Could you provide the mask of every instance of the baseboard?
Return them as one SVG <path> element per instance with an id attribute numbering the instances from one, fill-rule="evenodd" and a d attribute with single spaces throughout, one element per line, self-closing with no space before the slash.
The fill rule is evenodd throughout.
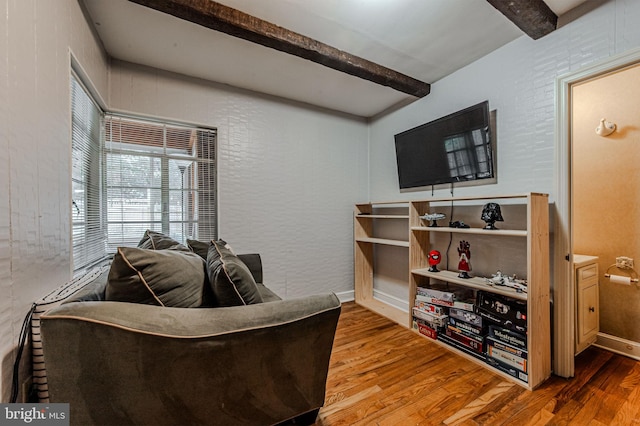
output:
<path id="1" fill-rule="evenodd" d="M 407 301 L 380 291 L 374 288 L 373 293 L 374 299 L 387 304 L 404 312 L 409 312 L 409 304 Z"/>
<path id="2" fill-rule="evenodd" d="M 374 289 L 373 293 L 374 295 L 374 299 L 387 304 L 404 312 L 409 312 L 409 305 L 407 301 L 378 290 Z M 355 295 L 353 290 L 335 293 L 339 299 L 341 303 L 351 302 L 355 300 Z"/>
<path id="3" fill-rule="evenodd" d="M 351 302 L 355 300 L 354 290 L 349 290 L 351 291 L 347 291 L 335 293 L 341 303 Z"/>
<path id="4" fill-rule="evenodd" d="M 640 343 L 638 342 L 628 340 L 615 336 L 604 333 L 598 333 L 597 339 L 594 345 L 603 349 L 622 355 L 627 356 L 636 360 L 640 360 Z"/>

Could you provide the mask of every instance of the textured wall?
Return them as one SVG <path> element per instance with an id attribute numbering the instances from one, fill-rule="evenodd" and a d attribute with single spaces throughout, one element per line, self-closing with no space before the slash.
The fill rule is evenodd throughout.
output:
<path id="1" fill-rule="evenodd" d="M 2 401 L 7 401 L 10 393 L 10 380 L 21 323 L 32 302 L 70 278 L 70 229 L 69 224 L 70 154 L 69 98 L 70 49 L 77 56 L 99 90 L 106 90 L 106 60 L 88 27 L 76 0 L 0 0 L 0 147 L 0 294 L 0 354 L 1 364 L 0 393 Z"/>
<path id="2" fill-rule="evenodd" d="M 531 191 L 549 193 L 551 203 L 555 198 L 556 183 L 555 176 L 555 84 L 556 78 L 608 57 L 640 46 L 640 2 L 633 0 L 613 0 L 605 2 L 587 2 L 589 7 L 597 6 L 550 34 L 536 41 L 524 36 L 508 44 L 453 74 L 433 84 L 431 93 L 426 97 L 404 108 L 375 120 L 370 126 L 370 193 L 373 201 L 429 198 L 432 191 L 400 193 L 398 188 L 393 135 L 481 101 L 489 99 L 490 109 L 497 110 L 498 184 L 455 189 L 455 195 L 474 195 L 518 193 Z M 435 190 L 437 196 L 449 196 L 449 189 Z M 398 288 L 387 289 L 399 297 Z M 406 271 L 402 270 L 397 272 L 406 276 Z"/>
<path id="3" fill-rule="evenodd" d="M 361 120 L 208 82 L 122 62 L 113 62 L 110 75 L 110 104 L 113 109 L 203 124 L 218 129 L 219 154 L 218 158 L 220 237 L 228 241 L 237 252 L 257 251 L 262 254 L 266 283 L 282 296 L 288 298 L 328 291 L 349 292 L 353 289 L 353 202 L 367 198 L 367 123 Z"/>

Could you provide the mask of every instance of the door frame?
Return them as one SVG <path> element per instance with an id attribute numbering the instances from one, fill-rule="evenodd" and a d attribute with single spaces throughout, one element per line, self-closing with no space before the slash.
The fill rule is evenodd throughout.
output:
<path id="1" fill-rule="evenodd" d="M 573 241 L 572 155 L 571 123 L 572 117 L 572 103 L 571 90 L 573 85 L 640 63 L 640 49 L 633 49 L 621 54 L 615 55 L 576 71 L 556 78 L 556 180 L 556 189 L 554 235 L 554 265 L 553 348 L 553 369 L 555 374 L 564 377 L 573 377 L 575 368 L 576 291 L 572 259 Z"/>

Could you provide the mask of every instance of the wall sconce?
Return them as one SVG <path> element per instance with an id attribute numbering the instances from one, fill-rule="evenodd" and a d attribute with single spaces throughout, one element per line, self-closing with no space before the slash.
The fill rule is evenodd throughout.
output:
<path id="1" fill-rule="evenodd" d="M 605 137 L 608 136 L 613 133 L 616 129 L 616 124 L 612 122 L 608 121 L 604 118 L 601 118 L 599 126 L 595 129 L 597 135 Z"/>

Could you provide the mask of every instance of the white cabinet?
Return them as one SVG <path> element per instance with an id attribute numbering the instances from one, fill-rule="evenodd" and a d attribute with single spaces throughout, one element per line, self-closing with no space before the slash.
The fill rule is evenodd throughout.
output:
<path id="1" fill-rule="evenodd" d="M 598 257 L 594 256 L 578 255 L 574 255 L 573 258 L 575 275 L 577 300 L 576 301 L 576 354 L 581 352 L 596 341 L 599 328 L 599 293 L 598 270 Z"/>

